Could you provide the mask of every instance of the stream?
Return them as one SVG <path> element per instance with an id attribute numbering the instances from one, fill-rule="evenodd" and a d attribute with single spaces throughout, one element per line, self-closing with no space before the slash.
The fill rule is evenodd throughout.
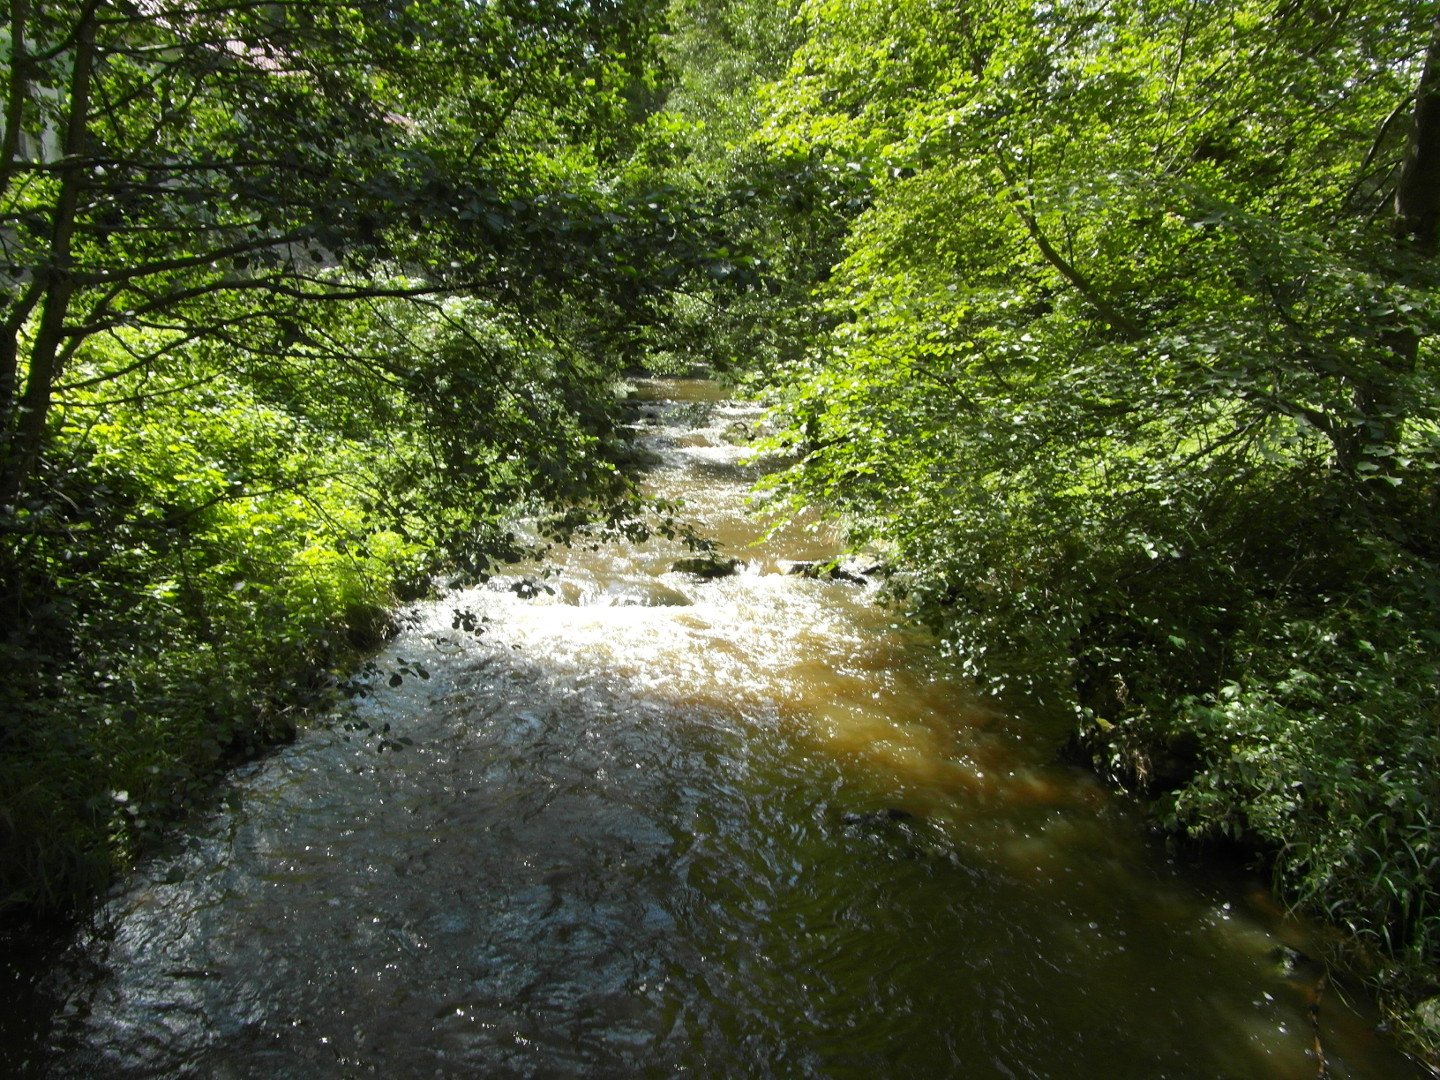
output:
<path id="1" fill-rule="evenodd" d="M 1057 731 L 987 705 L 951 674 L 926 637 L 874 602 L 874 582 L 797 577 L 792 563 L 832 556 L 836 541 L 824 527 L 799 521 L 769 537 L 744 504 L 758 468 L 730 438 L 759 415 L 706 382 L 656 380 L 639 383 L 638 444 L 653 456 L 648 489 L 674 500 L 745 567 L 716 581 L 671 571 L 680 544 L 578 546 L 411 611 L 357 712 L 228 777 L 216 810 L 187 827 L 114 895 L 44 980 L 55 1007 L 32 1075 L 49 1078 L 287 1078 L 958 1077 L 993 1080 L 1307 1080 L 1341 1078 L 1417 1078 L 1421 1072 L 1392 1048 L 1365 1004 L 1301 954 L 1320 954 L 1314 931 L 1280 912 L 1261 882 L 1168 858 L 1132 807 L 1056 759 Z"/>

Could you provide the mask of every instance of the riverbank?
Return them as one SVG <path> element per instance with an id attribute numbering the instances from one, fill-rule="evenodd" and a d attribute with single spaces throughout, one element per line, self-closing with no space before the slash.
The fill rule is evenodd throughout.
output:
<path id="1" fill-rule="evenodd" d="M 1414 1058 L 1425 1063 L 1432 1075 L 1440 1075 L 1440 968 L 1427 940 L 1400 947 L 1369 932 L 1371 914 L 1360 931 L 1342 915 L 1345 908 L 1360 901 L 1352 898 L 1328 911 L 1296 884 L 1281 847 L 1284 840 L 1273 831 L 1248 827 L 1247 805 L 1235 802 L 1233 793 L 1209 811 L 1215 819 L 1237 823 L 1229 829 L 1187 818 L 1180 810 L 1188 788 L 1205 786 L 1204 769 L 1216 752 L 1199 731 L 1179 726 L 1161 730 L 1142 724 L 1118 725 L 1094 718 L 1077 726 L 1061 754 L 1083 764 L 1113 788 L 1136 798 L 1159 834 L 1203 857 L 1251 867 L 1269 877 L 1280 901 L 1333 927 L 1318 958 L 1326 968 L 1361 981 L 1381 1004 L 1387 1027 Z M 1399 890 L 1414 887 L 1407 878 L 1391 886 Z M 1383 793 L 1384 785 L 1376 779 L 1367 786 Z M 1423 847 L 1415 868 L 1423 872 Z M 1389 884 L 1375 881 L 1370 888 Z"/>

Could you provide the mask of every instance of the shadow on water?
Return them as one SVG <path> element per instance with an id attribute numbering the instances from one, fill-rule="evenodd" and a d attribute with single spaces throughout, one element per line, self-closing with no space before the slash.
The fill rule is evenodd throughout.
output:
<path id="1" fill-rule="evenodd" d="M 663 400 L 654 405 L 655 489 L 682 498 L 749 566 L 737 576 L 707 582 L 668 570 L 676 551 L 662 546 L 569 552 L 529 599 L 498 581 L 421 609 L 384 660 L 424 665 L 432 678 L 378 690 L 359 710 L 368 729 L 337 724 L 234 776 L 228 805 L 144 868 L 50 977 L 59 999 L 52 1077 L 694 1077 L 1313 1078 L 1320 1073 L 1308 1003 L 1316 974 L 1277 963 L 1278 946 L 1306 946 L 1304 927 L 1276 919 L 1238 883 L 1202 880 L 1160 859 L 1134 816 L 1084 774 L 1058 765 L 1020 719 L 994 712 L 948 675 L 921 636 L 894 626 L 863 586 L 788 576 L 785 560 L 824 557 L 831 539 L 801 528 L 750 549 L 763 530 L 742 513 L 744 454 L 718 437 L 746 411 L 722 404 L 683 430 Z M 1319 1015 L 1330 1076 L 1365 1078 L 1418 1076 L 1333 990 Z M 707 387 L 652 383 L 647 393 L 713 395 Z M 376 753 L 385 726 L 406 748 Z"/>

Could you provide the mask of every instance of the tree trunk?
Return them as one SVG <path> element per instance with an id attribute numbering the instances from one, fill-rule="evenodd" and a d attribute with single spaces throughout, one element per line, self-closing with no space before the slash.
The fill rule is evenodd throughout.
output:
<path id="1" fill-rule="evenodd" d="M 69 96 L 69 110 L 60 175 L 60 187 L 53 213 L 48 265 L 36 269 L 44 284 L 38 324 L 29 352 L 25 389 L 3 434 L 6 443 L 0 466 L 0 506 L 13 505 L 35 468 L 41 452 L 54 384 L 59 372 L 66 321 L 74 291 L 72 247 L 80 196 L 89 179 L 86 161 L 90 91 L 96 51 L 95 33 L 96 5 L 92 0 L 81 14 L 74 45 L 75 53 Z"/>
<path id="2" fill-rule="evenodd" d="M 3 134 L 0 138 L 0 196 L 8 189 L 18 163 L 21 131 L 24 118 L 24 104 L 29 94 L 28 76 L 29 62 L 25 37 L 28 24 L 28 6 L 26 0 L 11 0 L 9 12 L 11 39 L 9 80 L 7 84 Z M 4 339 L 0 341 L 0 426 L 0 432 L 8 430 L 11 408 L 16 390 L 18 333 L 29 311 L 21 311 L 24 291 L 16 280 L 5 322 Z M 13 325 L 15 333 L 7 333 Z"/>
<path id="3" fill-rule="evenodd" d="M 1440 248 L 1440 16 L 1436 17 L 1417 89 L 1414 114 L 1394 199 L 1394 234 L 1402 260 L 1402 282 L 1404 261 L 1433 259 Z M 1357 379 L 1353 398 L 1361 423 L 1344 431 L 1336 444 L 1339 466 L 1352 471 L 1362 466 L 1373 476 L 1384 478 L 1392 466 L 1387 452 L 1398 441 L 1405 417 L 1407 394 L 1402 383 L 1414 373 L 1421 334 L 1413 325 L 1400 325 L 1380 335 L 1386 354 L 1382 376 Z"/>
<path id="4" fill-rule="evenodd" d="M 1440 15 L 1432 25 L 1432 37 L 1417 92 L 1414 119 L 1394 202 L 1397 237 L 1418 255 L 1427 258 L 1435 256 L 1440 245 Z"/>

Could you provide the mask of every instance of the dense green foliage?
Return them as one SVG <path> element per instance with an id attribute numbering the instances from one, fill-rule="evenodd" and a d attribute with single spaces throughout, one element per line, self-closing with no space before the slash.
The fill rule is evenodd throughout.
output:
<path id="1" fill-rule="evenodd" d="M 282 736 L 384 627 L 393 602 L 443 573 L 473 577 L 514 552 L 520 515 L 557 536 L 586 521 L 644 531 L 619 455 L 611 386 L 628 365 L 676 371 L 701 361 L 773 395 L 792 462 L 772 504 L 827 505 L 897 569 L 890 586 L 983 685 L 1074 717 L 1079 748 L 1119 782 L 1149 793 L 1166 828 L 1266 849 L 1289 896 L 1329 915 L 1385 955 L 1433 969 L 1440 926 L 1440 714 L 1440 417 L 1435 336 L 1440 314 L 1440 27 L 1419 1 L 976 0 L 655 1 L 381 0 L 347 3 L 10 2 L 0 152 L 0 745 L 0 905 L 60 905 L 97 883 L 228 757 Z"/>
<path id="2" fill-rule="evenodd" d="M 812 292 L 837 260 L 856 182 L 849 173 L 805 150 L 778 156 L 750 145 L 749 137 L 764 118 L 758 88 L 783 73 L 801 39 L 797 0 L 783 2 L 674 0 L 659 49 L 670 84 L 664 110 L 654 117 L 642 155 L 653 182 L 684 192 L 689 199 L 713 206 L 726 235 L 727 263 L 713 264 L 711 276 L 694 278 L 665 298 L 641 339 L 647 363 L 659 369 L 683 370 L 700 363 L 727 377 L 742 378 L 748 372 L 781 369 L 799 358 L 827 321 Z M 732 276 L 749 272 L 764 287 L 735 292 Z"/>
<path id="3" fill-rule="evenodd" d="M 1435 38 L 1429 6 L 1387 0 L 1342 6 L 1267 2 L 977 3 L 812 1 L 803 10 L 809 37 L 774 87 L 760 141 L 782 157 L 804 149 L 865 175 L 874 200 L 855 221 L 824 299 L 835 327 L 799 365 L 776 374 L 798 463 L 784 480 L 796 501 L 823 501 L 849 517 L 855 543 L 888 547 L 900 570 L 893 585 L 987 686 L 1071 709 L 1087 719 L 1086 747 L 1116 778 L 1163 796 L 1159 815 L 1174 828 L 1238 838 L 1276 851 L 1287 890 L 1393 953 L 1433 961 L 1440 927 L 1436 644 L 1440 644 L 1436 469 L 1440 435 L 1433 334 L 1440 319 L 1433 219 L 1401 161 L 1423 157 L 1414 97 Z"/>
<path id="4" fill-rule="evenodd" d="M 0 742 L 0 907 L 57 908 L 82 898 L 204 787 L 214 766 L 291 733 L 302 710 L 325 700 L 358 652 L 382 639 L 396 598 L 423 590 L 434 573 L 474 577 L 522 548 L 511 527 L 524 514 L 554 536 L 581 525 L 644 531 L 646 511 L 617 465 L 613 383 L 667 292 L 695 276 L 743 293 L 750 272 L 728 261 L 709 207 L 653 187 L 640 153 L 658 92 L 653 61 L 658 5 L 369 0 L 361 3 L 20 2 L 8 5 L 0 184 Z"/>

